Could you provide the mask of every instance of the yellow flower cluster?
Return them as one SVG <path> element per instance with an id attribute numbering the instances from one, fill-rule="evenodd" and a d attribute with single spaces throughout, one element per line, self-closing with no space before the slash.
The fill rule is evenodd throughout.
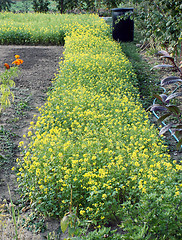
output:
<path id="1" fill-rule="evenodd" d="M 76 31 L 74 21 L 72 31 L 65 39 L 65 61 L 60 64 L 60 71 L 54 80 L 54 87 L 50 94 L 44 107 L 40 110 L 40 114 L 35 123 L 31 123 L 30 143 L 24 157 L 23 162 L 19 160 L 19 171 L 18 176 L 22 190 L 36 206 L 41 206 L 41 211 L 47 215 L 62 216 L 69 207 L 70 193 L 73 192 L 72 200 L 74 206 L 80 206 L 80 216 L 102 222 L 108 222 L 113 214 L 120 214 L 124 208 L 122 204 L 127 200 L 135 201 L 139 194 L 146 194 L 152 191 L 165 191 L 166 183 L 172 181 L 180 169 L 180 166 L 170 162 L 170 156 L 166 153 L 166 149 L 163 144 L 158 138 L 157 130 L 148 122 L 148 117 L 139 101 L 138 90 L 132 86 L 137 80 L 132 71 L 131 65 L 122 52 L 120 45 L 102 33 L 98 33 L 102 28 L 94 26 L 95 16 L 90 18 L 90 26 L 77 25 Z M 180 186 L 176 186 L 174 195 L 178 198 Z M 101 30 L 107 32 L 107 26 Z M 101 19 L 100 27 L 103 23 Z"/>
<path id="2" fill-rule="evenodd" d="M 85 30 L 89 30 L 90 34 L 94 34 L 101 35 L 105 34 L 105 31 L 109 32 L 109 27 L 105 28 L 104 20 L 100 21 L 96 15 L 91 15 L 87 14 L 85 15 L 63 14 L 58 14 L 28 13 L 24 13 L 14 14 L 11 12 L 5 12 L 0 14 L 0 44 L 10 44 L 14 43 L 19 44 L 28 44 L 26 43 L 39 44 L 41 43 L 46 44 L 64 44 L 64 34 L 69 35 L 75 29 L 80 29 L 81 32 L 83 29 L 81 30 L 80 26 L 84 26 Z"/>

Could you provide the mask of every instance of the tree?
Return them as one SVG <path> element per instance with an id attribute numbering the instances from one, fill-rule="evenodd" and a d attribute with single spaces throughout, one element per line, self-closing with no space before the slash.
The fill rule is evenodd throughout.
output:
<path id="1" fill-rule="evenodd" d="M 75 1 L 69 0 L 54 0 L 57 2 L 57 6 L 58 12 L 59 10 L 62 14 L 65 10 L 71 10 L 78 7 L 78 2 L 80 1 L 76 0 Z"/>
<path id="2" fill-rule="evenodd" d="M 49 10 L 49 8 L 48 7 L 50 3 L 49 0 L 33 0 L 33 8 L 35 12 L 48 12 Z"/>
<path id="3" fill-rule="evenodd" d="M 14 3 L 10 0 L 0 0 L 0 11 L 9 11 L 12 3 Z"/>
<path id="4" fill-rule="evenodd" d="M 57 3 L 57 8 L 60 13 L 61 11 L 61 15 L 63 13 L 64 9 L 64 0 L 55 0 Z"/>
<path id="5" fill-rule="evenodd" d="M 142 2 L 135 0 L 132 1 L 139 4 L 135 9 L 135 20 L 140 20 L 137 21 L 137 25 L 140 30 L 145 38 L 150 41 L 151 39 L 154 43 L 160 44 L 161 48 L 162 47 L 171 53 L 175 54 L 177 56 L 181 50 L 180 44 L 182 44 L 180 39 L 182 26 L 182 7 L 181 0 L 148 0 Z"/>
<path id="6" fill-rule="evenodd" d="M 84 10 L 82 9 L 87 10 L 94 9 L 95 5 L 95 0 L 87 0 L 83 1 L 79 0 L 71 1 L 73 0 L 55 0 L 57 3 L 57 7 L 58 11 L 62 12 L 61 13 L 65 12 L 65 10 L 70 10 L 77 9 Z"/>
<path id="7" fill-rule="evenodd" d="M 107 8 L 117 8 L 118 6 L 121 2 L 120 0 L 115 0 L 117 1 L 113 0 L 104 0 L 103 2 L 106 4 Z"/>

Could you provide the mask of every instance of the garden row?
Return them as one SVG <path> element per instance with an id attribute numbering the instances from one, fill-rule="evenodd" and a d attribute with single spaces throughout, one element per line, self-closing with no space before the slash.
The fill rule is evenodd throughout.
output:
<path id="1" fill-rule="evenodd" d="M 79 27 L 79 25 L 83 26 L 88 29 L 91 27 L 92 29 L 96 28 L 99 31 L 103 31 L 103 21 L 98 22 L 98 18 L 96 15 L 92 15 L 86 14 L 82 15 L 64 14 L 65 15 L 57 14 L 53 14 L 31 13 L 22 13 L 16 14 L 9 12 L 5 12 L 0 14 L 0 45 L 7 44 L 15 44 L 19 45 L 23 44 L 32 45 L 64 45 L 64 40 L 65 34 L 68 34 Z"/>
<path id="2" fill-rule="evenodd" d="M 30 130 L 27 137 L 30 142 L 26 147 L 22 141 L 20 145 L 25 152 L 24 159 L 17 159 L 18 165 L 17 179 L 23 196 L 30 201 L 32 207 L 46 216 L 62 218 L 66 212 L 75 210 L 78 217 L 84 220 L 91 220 L 94 225 L 100 228 L 103 224 L 119 223 L 125 234 L 120 237 L 124 239 L 178 239 L 182 237 L 180 230 L 181 220 L 181 193 L 180 174 L 181 166 L 171 160 L 163 143 L 159 138 L 156 128 L 150 125 L 148 117 L 139 100 L 136 77 L 132 70 L 132 66 L 123 53 L 119 43 L 113 41 L 109 35 L 109 30 L 104 21 L 93 15 L 69 17 L 69 23 L 65 24 L 65 45 L 64 62 L 60 62 L 60 72 L 53 81 L 53 89 L 49 94 L 45 106 L 40 109 L 40 116 L 31 123 Z"/>

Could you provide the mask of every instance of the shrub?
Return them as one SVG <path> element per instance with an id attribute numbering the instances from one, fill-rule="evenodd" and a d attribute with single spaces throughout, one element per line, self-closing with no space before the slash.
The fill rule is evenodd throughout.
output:
<path id="1" fill-rule="evenodd" d="M 10 8 L 12 3 L 14 3 L 10 0 L 0 0 L 0 11 L 9 11 Z"/>
<path id="2" fill-rule="evenodd" d="M 49 10 L 49 6 L 50 2 L 47 0 L 33 0 L 33 8 L 35 12 L 48 12 Z"/>

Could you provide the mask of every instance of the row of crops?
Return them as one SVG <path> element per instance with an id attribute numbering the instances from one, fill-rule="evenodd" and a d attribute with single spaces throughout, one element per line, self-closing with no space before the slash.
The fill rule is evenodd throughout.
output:
<path id="1" fill-rule="evenodd" d="M 17 158 L 18 166 L 17 180 L 23 197 L 28 200 L 36 211 L 46 216 L 62 218 L 70 208 L 75 209 L 79 218 L 83 220 L 91 220 L 94 225 L 99 228 L 105 224 L 119 224 L 125 233 L 120 238 L 127 239 L 181 239 L 182 235 L 180 230 L 181 222 L 181 189 L 180 174 L 181 166 L 171 159 L 163 143 L 158 136 L 157 130 L 150 124 L 147 114 L 140 103 L 137 86 L 137 80 L 130 63 L 123 53 L 119 43 L 113 41 L 110 35 L 110 30 L 103 20 L 94 15 L 67 15 L 23 14 L 13 15 L 16 19 L 16 24 L 10 13 L 1 14 L 0 38 L 2 43 L 3 38 L 6 44 L 6 38 L 13 30 L 19 40 L 19 32 L 21 28 L 23 36 L 25 32 L 29 33 L 29 41 L 35 35 L 47 40 L 46 35 L 53 36 L 53 31 L 59 42 L 59 28 L 64 34 L 65 48 L 64 61 L 60 63 L 60 70 L 53 82 L 53 90 L 49 92 L 46 104 L 40 110 L 40 116 L 30 123 L 30 130 L 28 134 L 29 145 L 25 147 L 23 142 L 19 143 L 25 153 L 23 160 Z M 29 24 L 25 23 L 27 19 L 31 19 Z"/>
<path id="2" fill-rule="evenodd" d="M 92 29 L 99 29 L 96 31 L 104 31 L 104 26 L 103 22 L 98 22 L 97 16 L 87 14 L 83 15 L 63 14 L 65 15 L 57 14 L 25 13 L 14 14 L 10 12 L 6 12 L 4 13 L 0 13 L 0 45 L 7 44 L 17 44 L 36 45 L 40 44 L 45 45 L 64 45 L 64 40 L 65 34 L 68 34 L 79 27 L 79 25 L 83 26 L 88 29 L 92 26 Z"/>

